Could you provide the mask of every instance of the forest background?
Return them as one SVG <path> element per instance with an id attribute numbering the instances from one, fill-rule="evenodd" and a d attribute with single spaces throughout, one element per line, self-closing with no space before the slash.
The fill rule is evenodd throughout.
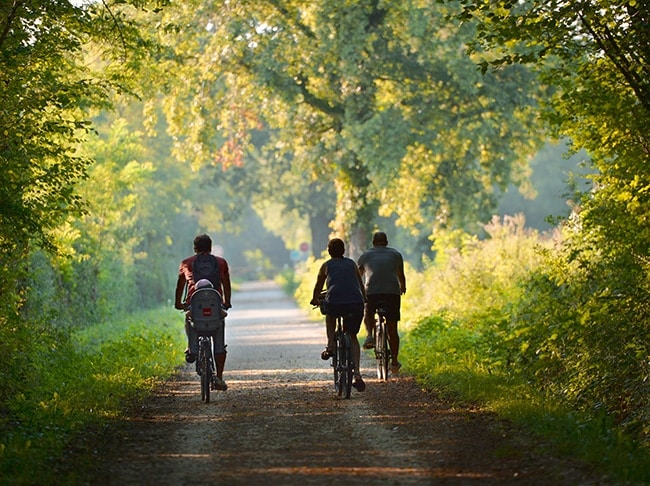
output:
<path id="1" fill-rule="evenodd" d="M 555 403 L 579 412 L 613 437 L 622 435 L 643 446 L 650 436 L 648 231 L 650 92 L 650 12 L 646 1 L 332 1 L 266 0 L 215 3 L 204 1 L 12 1 L 0 5 L 0 308 L 0 409 L 3 457 L 33 440 L 24 415 L 39 408 L 66 415 L 62 392 L 45 387 L 61 355 L 84 329 L 138 311 L 170 305 L 179 260 L 191 253 L 193 236 L 207 231 L 230 264 L 234 280 L 280 277 L 301 298 L 330 235 L 343 237 L 353 258 L 366 248 L 372 231 L 380 227 L 408 261 L 409 295 L 405 302 L 407 342 L 431 352 L 411 360 L 411 369 L 438 386 L 452 386 L 463 378 L 447 372 L 454 362 L 469 374 L 491 376 L 502 382 L 527 383 Z"/>

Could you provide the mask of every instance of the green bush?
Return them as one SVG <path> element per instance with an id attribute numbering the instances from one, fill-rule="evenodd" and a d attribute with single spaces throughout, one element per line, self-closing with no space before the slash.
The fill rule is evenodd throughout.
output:
<path id="1" fill-rule="evenodd" d="M 650 456 L 641 441 L 648 437 L 649 418 L 647 398 L 650 394 L 648 374 L 648 290 L 643 283 L 644 268 L 598 252 L 589 253 L 587 248 L 600 248 L 592 242 L 579 250 L 556 237 L 554 241 L 524 230 L 520 218 L 506 218 L 502 223 L 495 220 L 486 229 L 489 239 L 480 240 L 458 233 L 442 236 L 437 261 L 420 274 L 408 274 L 409 292 L 405 297 L 403 335 L 400 355 L 406 371 L 411 371 L 424 385 L 448 391 L 448 396 L 467 402 L 478 403 L 551 438 L 558 449 L 583 458 L 624 480 L 650 481 Z M 453 241 L 456 246 L 449 250 L 443 246 Z M 576 260 L 575 253 L 586 260 Z"/>
<path id="2" fill-rule="evenodd" d="M 317 278 L 318 272 L 321 266 L 326 260 L 326 258 L 316 259 L 309 257 L 306 262 L 303 263 L 297 275 L 299 275 L 300 281 L 293 295 L 300 307 L 308 311 L 312 317 L 320 319 L 322 318 L 321 314 L 314 311 L 312 313 L 309 303 L 312 299 L 313 289 Z"/>
<path id="3" fill-rule="evenodd" d="M 503 221 L 496 218 L 484 228 L 489 238 L 482 240 L 459 232 L 439 233 L 436 245 L 437 257 L 420 276 L 410 268 L 407 275 L 407 293 L 404 298 L 403 308 L 406 321 L 412 321 L 444 311 L 451 319 L 462 319 L 466 326 L 468 321 L 481 323 L 481 315 L 502 311 L 507 312 L 508 305 L 519 300 L 522 290 L 519 282 L 527 277 L 530 271 L 538 266 L 541 261 L 538 248 L 549 243 L 542 240 L 536 231 L 526 229 L 523 216 L 504 217 Z"/>
<path id="4" fill-rule="evenodd" d="M 10 478 L 14 484 L 61 483 L 61 479 L 53 468 L 67 443 L 76 432 L 89 425 L 117 416 L 136 400 L 148 393 L 157 381 L 170 375 L 177 364 L 181 363 L 185 340 L 182 321 L 178 314 L 167 308 L 131 316 L 114 322 L 104 322 L 70 335 L 46 326 L 30 329 L 38 333 L 39 339 L 32 339 L 22 353 L 20 359 L 12 361 L 12 376 L 21 376 L 22 388 L 12 388 L 12 394 L 3 402 L 5 407 L 0 424 L 0 477 Z"/>
<path id="5" fill-rule="evenodd" d="M 518 371 L 573 407 L 597 416 L 602 414 L 611 417 L 615 423 L 640 440 L 650 440 L 650 405 L 647 399 L 650 394 L 650 344 L 649 339 L 650 311 L 645 270 L 616 259 L 604 258 L 601 253 L 592 251 L 588 262 L 580 262 L 567 258 L 564 251 L 549 254 L 544 267 L 530 276 L 524 296 L 513 310 L 507 333 L 507 337 Z M 588 254 L 583 250 L 580 254 L 584 257 Z"/>
<path id="6" fill-rule="evenodd" d="M 295 270 L 291 268 L 284 268 L 278 275 L 275 279 L 278 284 L 279 284 L 288 296 L 293 296 L 297 289 L 300 283 L 301 282 L 297 279 Z"/>

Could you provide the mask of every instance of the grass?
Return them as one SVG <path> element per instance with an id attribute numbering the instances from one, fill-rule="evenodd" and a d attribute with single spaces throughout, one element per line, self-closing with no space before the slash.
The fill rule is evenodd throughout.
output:
<path id="1" fill-rule="evenodd" d="M 61 459 L 67 445 L 77 432 L 89 427 L 98 426 L 110 418 L 118 416 L 131 405 L 147 395 L 156 383 L 172 374 L 176 366 L 182 362 L 185 343 L 182 321 L 178 314 L 170 309 L 159 309 L 132 315 L 109 323 L 103 323 L 87 328 L 48 348 L 34 351 L 34 355 L 25 357 L 26 376 L 32 381 L 32 386 L 17 394 L 9 403 L 0 423 L 0 483 L 9 485 L 58 483 L 55 464 Z"/>
<path id="2" fill-rule="evenodd" d="M 436 324 L 427 326 L 431 332 L 426 333 L 413 329 L 403 335 L 400 355 L 406 372 L 411 372 L 425 388 L 440 390 L 447 398 L 460 404 L 467 403 L 476 404 L 535 433 L 553 448 L 555 452 L 583 460 L 605 475 L 620 483 L 645 484 L 650 483 L 650 451 L 642 444 L 635 441 L 618 429 L 611 418 L 605 415 L 595 417 L 569 409 L 519 377 L 515 374 L 489 368 L 483 364 L 486 360 L 485 351 L 467 336 L 467 332 L 455 326 L 440 326 L 441 317 Z"/>

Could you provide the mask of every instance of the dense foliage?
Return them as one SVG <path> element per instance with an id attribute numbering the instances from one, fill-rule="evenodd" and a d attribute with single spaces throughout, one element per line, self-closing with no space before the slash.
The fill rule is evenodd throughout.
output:
<path id="1" fill-rule="evenodd" d="M 624 481 L 648 481 L 648 421 L 646 349 L 639 336 L 646 335 L 634 315 L 642 306 L 629 301 L 626 307 L 624 296 L 609 296 L 603 306 L 603 295 L 595 291 L 603 283 L 586 279 L 587 273 L 578 266 L 557 265 L 556 249 L 561 248 L 564 237 L 558 230 L 551 235 L 540 235 L 525 229 L 521 217 L 494 221 L 486 228 L 489 238 L 480 242 L 468 235 L 455 235 L 456 246 L 441 251 L 442 257 L 422 273 L 409 273 L 409 293 L 404 300 L 407 325 L 401 353 L 408 368 L 423 384 L 445 390 L 459 401 L 474 400 L 550 438 L 557 447 L 582 457 L 603 470 L 609 470 Z M 609 320 L 606 329 L 600 322 L 606 315 Z"/>
<path id="2" fill-rule="evenodd" d="M 52 334 L 52 330 L 35 329 L 42 337 L 34 346 L 33 355 L 23 355 L 19 369 L 22 378 L 28 385 L 7 404 L 3 414 L 12 418 L 0 424 L 0 476 L 3 484 L 79 484 L 79 475 L 84 471 L 68 471 L 60 458 L 69 442 L 88 427 L 97 426 L 97 440 L 101 440 L 101 432 L 103 424 L 146 396 L 160 379 L 167 378 L 181 358 L 185 337 L 176 312 L 168 308 L 164 310 L 135 313 L 127 318 L 101 322 L 78 333 L 74 339 L 63 341 Z"/>
<path id="3" fill-rule="evenodd" d="M 78 146 L 90 130 L 88 109 L 107 107 L 110 92 L 130 76 L 132 65 L 124 63 L 119 71 L 93 71 L 84 61 L 82 48 L 94 39 L 99 53 L 104 53 L 106 62 L 111 63 L 114 34 L 98 27 L 98 19 L 83 8 L 64 2 L 15 1 L 2 3 L 0 10 L 0 147 L 0 303 L 0 350 L 5 358 L 0 365 L 0 371 L 6 378 L 0 387 L 1 403 L 23 389 L 20 363 L 24 353 L 29 352 L 32 344 L 38 346 L 38 336 L 57 342 L 58 331 L 49 331 L 48 321 L 61 322 L 60 315 L 41 313 L 56 306 L 51 301 L 61 297 L 58 270 L 53 270 L 41 248 L 51 254 L 56 248 L 56 232 L 70 218 L 79 217 L 85 208 L 75 186 L 86 178 L 91 159 L 78 151 Z M 125 21 L 120 31 L 119 47 L 128 50 L 137 37 Z M 35 303 L 41 296 L 48 301 L 43 307 L 26 305 L 31 290 Z M 43 295 L 30 289 L 30 282 L 38 281 Z"/>
<path id="4" fill-rule="evenodd" d="M 543 104 L 543 113 L 549 127 L 588 152 L 596 170 L 593 190 L 577 198 L 573 216 L 564 224 L 562 245 L 555 251 L 548 251 L 545 265 L 531 274 L 526 293 L 517 303 L 510 337 L 519 349 L 515 360 L 542 386 L 581 408 L 603 411 L 647 439 L 650 431 L 646 399 L 650 380 L 649 243 L 648 205 L 650 140 L 647 128 L 650 124 L 650 35 L 647 2 L 586 1 L 582 2 L 467 2 L 462 17 L 479 23 L 475 48 L 485 56 L 484 68 L 518 63 L 533 66 L 544 80 L 555 85 L 555 93 Z"/>
<path id="5" fill-rule="evenodd" d="M 174 36 L 164 31 L 160 41 L 172 44 L 176 57 L 161 67 L 183 73 L 176 81 L 170 80 L 164 107 L 185 158 L 193 162 L 243 167 L 248 178 L 260 183 L 251 198 L 275 200 L 288 210 L 295 210 L 321 227 L 330 221 L 322 217 L 336 213 L 330 227 L 347 239 L 354 255 L 363 250 L 373 227 L 390 216 L 406 231 L 425 241 L 434 226 L 463 226 L 477 229 L 476 221 L 488 221 L 502 191 L 512 182 L 520 185 L 525 179 L 528 157 L 533 154 L 543 135 L 534 129 L 536 98 L 543 90 L 532 72 L 518 65 L 482 75 L 462 47 L 472 38 L 474 27 L 444 20 L 450 9 L 439 2 L 381 2 L 376 0 L 335 2 L 275 1 L 239 1 L 224 5 L 196 0 L 166 12 L 165 23 L 194 27 Z M 260 127 L 269 127 L 267 140 L 253 138 Z M 251 192 L 249 181 L 239 181 L 241 191 Z"/>

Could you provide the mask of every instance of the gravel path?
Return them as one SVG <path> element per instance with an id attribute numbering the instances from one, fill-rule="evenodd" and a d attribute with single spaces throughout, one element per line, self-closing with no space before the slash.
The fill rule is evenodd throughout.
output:
<path id="1" fill-rule="evenodd" d="M 213 392 L 209 404 L 201 403 L 198 378 L 190 365 L 182 367 L 175 378 L 161 386 L 150 400 L 132 416 L 111 425 L 94 451 L 95 463 L 83 476 L 83 484 L 146 485 L 222 484 L 269 485 L 313 485 L 344 484 L 356 485 L 491 484 L 546 485 L 607 484 L 581 465 L 553 454 L 513 427 L 480 410 L 452 408 L 433 394 L 421 391 L 411 378 L 403 376 L 384 384 L 375 380 L 373 359 L 364 353 L 361 366 L 368 386 L 364 393 L 355 392 L 348 401 L 334 395 L 329 364 L 319 358 L 324 342 L 324 325 L 312 322 L 271 282 L 243 284 L 236 294 L 225 326 L 229 353 L 224 377 L 230 388 L 224 392 Z"/>

